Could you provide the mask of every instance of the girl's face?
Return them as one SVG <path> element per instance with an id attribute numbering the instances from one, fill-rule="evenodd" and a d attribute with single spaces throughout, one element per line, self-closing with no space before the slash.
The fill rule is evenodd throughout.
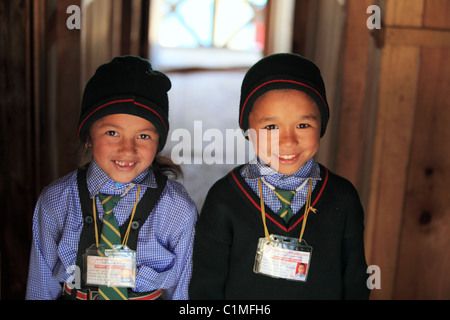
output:
<path id="1" fill-rule="evenodd" d="M 253 144 L 256 152 L 260 159 L 282 174 L 289 175 L 296 172 L 310 159 L 316 154 L 319 148 L 321 125 L 321 119 L 319 110 L 314 101 L 306 94 L 300 91 L 292 89 L 284 90 L 272 90 L 267 92 L 257 99 L 249 116 L 249 126 L 250 128 L 249 137 Z"/>
<path id="2" fill-rule="evenodd" d="M 90 128 L 90 133 L 93 156 L 96 162 L 109 177 L 116 182 L 124 183 L 128 183 L 145 170 L 151 165 L 157 152 L 159 135 L 153 124 L 146 120 L 140 117 L 127 114 L 113 114 L 102 118 L 96 121 Z"/>

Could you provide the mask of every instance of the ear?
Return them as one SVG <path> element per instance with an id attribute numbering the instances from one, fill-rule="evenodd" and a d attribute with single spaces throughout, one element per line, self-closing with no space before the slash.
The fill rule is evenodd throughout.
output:
<path id="1" fill-rule="evenodd" d="M 247 129 L 245 136 L 247 137 L 249 141 L 253 143 L 257 141 L 257 139 L 256 130 L 252 128 L 248 128 L 250 129 Z"/>
<path id="2" fill-rule="evenodd" d="M 92 140 L 89 133 L 87 133 L 85 138 L 83 140 L 85 141 L 84 145 L 86 149 L 88 149 L 92 148 Z"/>

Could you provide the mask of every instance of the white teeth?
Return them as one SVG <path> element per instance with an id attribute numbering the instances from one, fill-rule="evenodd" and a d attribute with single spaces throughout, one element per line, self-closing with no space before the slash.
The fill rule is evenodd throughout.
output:
<path id="1" fill-rule="evenodd" d="M 131 166 L 135 164 L 135 162 L 130 162 L 130 163 L 115 161 L 115 163 L 122 167 Z"/>
<path id="2" fill-rule="evenodd" d="M 280 155 L 278 156 L 282 159 L 288 160 L 291 159 L 295 157 L 295 155 Z"/>

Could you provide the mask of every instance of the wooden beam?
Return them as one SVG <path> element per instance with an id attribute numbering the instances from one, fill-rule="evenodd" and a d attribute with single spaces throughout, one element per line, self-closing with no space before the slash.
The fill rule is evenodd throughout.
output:
<path id="1" fill-rule="evenodd" d="M 447 273 L 450 268 L 450 198 L 448 194 L 448 181 L 450 181 L 450 131 L 448 127 L 450 120 L 450 49 L 433 49 L 422 49 L 418 87 L 416 115 L 413 127 L 413 140 L 410 161 L 408 168 L 408 179 L 405 191 L 404 217 L 401 232 L 401 241 L 398 253 L 398 265 L 395 278 L 395 299 L 450 299 L 450 278 Z"/>
<path id="2" fill-rule="evenodd" d="M 386 27 L 385 34 L 385 45 L 400 46 L 412 46 L 434 48 L 450 48 L 450 30 L 440 30 L 420 29 L 410 28 L 390 27 Z"/>
<path id="3" fill-rule="evenodd" d="M 381 290 L 374 290 L 371 298 L 392 299 L 396 272 L 398 250 L 403 216 L 404 193 L 407 181 L 407 170 L 411 145 L 417 87 L 418 67 L 420 49 L 412 47 L 400 47 L 386 46 L 383 50 L 379 80 L 379 89 L 377 122 L 375 130 L 372 172 L 366 228 L 366 254 L 369 265 L 378 265 L 381 270 Z"/>
<path id="4" fill-rule="evenodd" d="M 332 116 L 338 119 L 337 145 L 339 146 L 335 154 L 335 169 L 337 173 L 344 176 L 357 186 L 360 173 L 360 161 L 362 156 L 364 139 L 364 132 L 362 125 L 363 110 L 365 109 L 364 100 L 365 100 L 370 40 L 370 30 L 364 27 L 366 22 L 367 17 L 359 13 L 365 11 L 372 1 L 350 0 L 347 3 L 347 24 L 345 30 L 345 37 L 342 72 L 342 87 L 341 100 L 339 106 L 339 111 Z"/>
<path id="5" fill-rule="evenodd" d="M 423 25 L 423 14 L 424 10 L 425 0 L 396 0 L 394 1 L 384 0 L 381 2 L 385 3 L 385 7 L 384 11 L 386 12 L 385 17 L 385 25 L 390 26 L 394 25 L 397 26 L 420 27 Z"/>
<path id="6" fill-rule="evenodd" d="M 77 168 L 77 156 L 75 152 L 78 142 L 76 126 L 80 112 L 82 91 L 81 84 L 81 30 L 75 29 L 68 29 L 66 26 L 66 21 L 68 17 L 66 10 L 71 5 L 76 5 L 81 7 L 81 0 L 58 0 L 56 3 L 56 28 L 55 32 L 57 37 L 55 59 L 52 64 L 56 71 L 53 87 L 56 91 L 51 94 L 53 97 L 55 114 L 53 116 L 55 120 L 54 132 L 55 138 L 55 147 L 57 151 L 57 163 L 56 178 L 66 174 Z"/>

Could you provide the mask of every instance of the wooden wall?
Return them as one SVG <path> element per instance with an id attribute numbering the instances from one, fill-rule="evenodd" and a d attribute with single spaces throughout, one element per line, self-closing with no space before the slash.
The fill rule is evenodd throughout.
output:
<path id="1" fill-rule="evenodd" d="M 450 181 L 450 132 L 448 125 L 450 118 L 450 15 L 450 0 L 351 1 L 347 2 L 348 17 L 343 58 L 342 89 L 342 99 L 339 107 L 338 142 L 336 146 L 336 171 L 351 180 L 359 189 L 366 211 L 366 245 L 368 264 L 379 265 L 381 272 L 381 289 L 372 291 L 372 299 L 450 299 L 450 249 L 450 199 L 447 185 Z M 381 7 L 383 25 L 370 36 L 367 28 L 361 27 L 369 15 L 361 15 L 371 2 Z"/>
<path id="2" fill-rule="evenodd" d="M 450 20 L 450 0 L 402 0 L 393 2 L 388 0 L 382 3 L 385 11 L 378 98 L 378 113 L 375 135 L 371 187 L 369 205 L 371 229 L 368 238 L 370 242 L 369 258 L 385 270 L 382 291 L 376 294 L 382 298 L 415 299 L 450 299 L 450 278 L 447 273 L 450 268 L 450 199 L 447 185 L 450 181 L 450 133 L 448 125 L 450 118 Z"/>
<path id="3" fill-rule="evenodd" d="M 317 60 L 324 72 L 332 103 L 332 121 L 321 157 L 330 168 L 352 181 L 359 190 L 366 213 L 366 246 L 368 263 L 381 267 L 381 289 L 373 290 L 371 299 L 450 299 L 450 277 L 446 274 L 450 266 L 449 246 L 450 202 L 446 185 L 450 182 L 450 139 L 448 125 L 450 118 L 450 0 L 350 0 L 344 1 L 322 0 L 296 0 L 296 13 L 302 20 L 294 20 L 294 50 Z M 68 15 L 65 11 L 69 5 L 81 5 L 82 0 L 0 0 L 0 113 L 1 128 L 0 147 L 3 154 L 0 184 L 0 195 L 3 207 L 0 217 L 1 299 L 23 299 L 27 275 L 32 211 L 38 195 L 46 184 L 74 168 L 73 147 L 77 144 L 73 118 L 77 119 L 83 86 L 98 65 L 109 60 L 115 55 L 130 54 L 147 55 L 148 0 L 96 0 L 84 2 L 81 30 L 68 30 L 65 25 Z M 372 4 L 380 5 L 382 14 L 382 28 L 374 33 L 366 27 L 367 7 Z"/>
<path id="4" fill-rule="evenodd" d="M 79 116 L 82 91 L 86 82 L 100 63 L 108 62 L 113 56 L 131 54 L 147 56 L 148 49 L 147 44 L 149 0 L 121 1 L 99 0 L 88 1 L 76 0 L 0 0 L 0 96 L 1 146 L 3 162 L 0 183 L 0 199 L 3 205 L 0 215 L 0 280 L 1 286 L 0 299 L 24 299 L 28 270 L 28 261 L 31 242 L 31 223 L 34 206 L 42 189 L 52 181 L 76 168 L 76 148 L 78 144 L 76 133 L 76 123 Z M 65 11 L 71 5 L 76 5 L 83 9 L 81 15 L 82 29 L 67 29 L 66 21 L 71 14 Z M 89 4 L 83 8 L 82 3 Z"/>

